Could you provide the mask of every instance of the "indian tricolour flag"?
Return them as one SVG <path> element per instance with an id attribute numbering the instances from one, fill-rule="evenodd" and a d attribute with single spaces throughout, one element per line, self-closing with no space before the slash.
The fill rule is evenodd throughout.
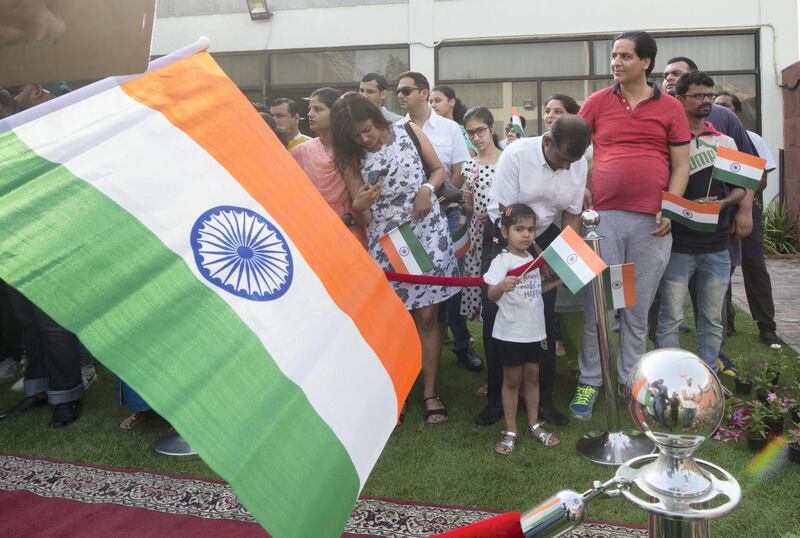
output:
<path id="1" fill-rule="evenodd" d="M 142 395 L 234 489 L 245 506 L 273 536 L 339 536 L 360 491 L 395 426 L 397 415 L 420 368 L 420 345 L 414 323 L 378 268 L 333 212 L 236 86 L 200 44 L 154 62 L 145 75 L 107 79 L 0 122 L 0 276 L 80 338 L 94 355 Z"/>
<path id="2" fill-rule="evenodd" d="M 456 257 L 461 259 L 468 252 L 472 244 L 469 231 L 470 227 L 470 222 L 465 215 L 461 215 L 459 219 L 459 226 L 457 230 L 452 233 L 452 240 Z"/>
<path id="3" fill-rule="evenodd" d="M 607 267 L 606 263 L 585 243 L 571 227 L 567 226 L 562 232 L 545 250 L 542 255 L 546 261 L 572 293 L 576 293 Z"/>
<path id="4" fill-rule="evenodd" d="M 635 263 L 626 263 L 624 264 L 609 266 L 603 273 L 608 309 L 619 309 L 636 305 L 635 274 Z"/>
<path id="5" fill-rule="evenodd" d="M 409 223 L 405 222 L 398 227 L 380 237 L 379 241 L 396 273 L 420 275 L 430 272 L 434 267 L 430 256 L 414 233 Z"/>
<path id="6" fill-rule="evenodd" d="M 762 176 L 766 166 L 766 160 L 749 154 L 725 147 L 718 147 L 712 175 L 714 179 L 748 189 L 755 190 L 759 188 Z"/>
<path id="7" fill-rule="evenodd" d="M 664 191 L 662 194 L 662 215 L 693 230 L 701 232 L 711 232 L 716 231 L 719 217 L 720 207 L 718 204 L 703 204 L 691 201 L 668 192 Z"/>
<path id="8" fill-rule="evenodd" d="M 521 117 L 516 107 L 512 107 L 512 113 L 511 118 L 512 128 L 520 137 L 524 137 L 524 128 L 522 124 Z"/>

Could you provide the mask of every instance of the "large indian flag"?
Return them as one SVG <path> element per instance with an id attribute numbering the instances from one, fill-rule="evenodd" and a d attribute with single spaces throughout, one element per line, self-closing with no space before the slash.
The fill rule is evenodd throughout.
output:
<path id="1" fill-rule="evenodd" d="M 376 265 L 335 215 L 245 98 L 200 44 L 158 61 L 141 77 L 108 79 L 0 122 L 0 276 L 80 337 L 90 350 L 164 416 L 219 475 L 230 482 L 246 507 L 275 536 L 338 536 L 368 475 L 396 423 L 398 412 L 420 367 L 420 349 L 414 323 Z"/>

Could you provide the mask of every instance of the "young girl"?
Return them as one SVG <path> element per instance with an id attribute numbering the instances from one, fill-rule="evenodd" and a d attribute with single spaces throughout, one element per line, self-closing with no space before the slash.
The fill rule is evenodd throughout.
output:
<path id="1" fill-rule="evenodd" d="M 489 287 L 488 298 L 497 303 L 499 308 L 495 321 L 492 335 L 498 342 L 498 349 L 503 370 L 502 400 L 506 429 L 501 432 L 502 437 L 495 447 L 496 452 L 506 455 L 513 451 L 517 438 L 516 414 L 521 384 L 528 420 L 528 428 L 534 438 L 546 446 L 556 446 L 560 441 L 554 434 L 546 432 L 542 427 L 543 422 L 538 422 L 539 394 L 539 362 L 544 356 L 546 337 L 542 293 L 558 285 L 560 281 L 553 281 L 542 284 L 539 269 L 530 270 L 521 277 L 506 276 L 509 271 L 533 260 L 528 251 L 535 238 L 535 214 L 529 206 L 522 204 L 514 204 L 502 210 L 501 219 L 501 232 L 508 246 L 493 260 L 484 278 Z"/>

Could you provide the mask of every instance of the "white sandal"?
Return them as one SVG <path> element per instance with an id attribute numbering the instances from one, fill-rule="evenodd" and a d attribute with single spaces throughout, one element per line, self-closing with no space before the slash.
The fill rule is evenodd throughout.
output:
<path id="1" fill-rule="evenodd" d="M 560 441 L 556 435 L 552 433 L 546 431 L 541 427 L 546 423 L 542 421 L 528 427 L 533 437 L 545 446 L 550 447 L 558 445 Z M 540 430 L 540 433 L 536 433 L 536 430 Z"/>
<path id="2" fill-rule="evenodd" d="M 516 432 L 512 432 L 503 430 L 501 433 L 502 437 L 500 441 L 495 445 L 495 451 L 502 455 L 510 455 L 514 448 L 518 437 Z"/>

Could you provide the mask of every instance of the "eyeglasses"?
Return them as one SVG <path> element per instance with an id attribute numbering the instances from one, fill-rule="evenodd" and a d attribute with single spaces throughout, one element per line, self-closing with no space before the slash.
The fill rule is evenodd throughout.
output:
<path id="1" fill-rule="evenodd" d="M 409 96 L 413 91 L 418 90 L 420 89 L 416 87 L 400 87 L 396 89 L 396 94 L 401 94 L 404 96 Z"/>
<path id="2" fill-rule="evenodd" d="M 467 129 L 465 131 L 467 135 L 470 139 L 476 137 L 480 138 L 484 136 L 489 129 L 488 127 L 479 127 L 478 129 L 472 130 Z"/>
<path id="3" fill-rule="evenodd" d="M 684 94 L 685 97 L 691 97 L 699 101 L 711 100 L 712 101 L 718 96 L 713 93 L 694 93 L 692 94 Z"/>

